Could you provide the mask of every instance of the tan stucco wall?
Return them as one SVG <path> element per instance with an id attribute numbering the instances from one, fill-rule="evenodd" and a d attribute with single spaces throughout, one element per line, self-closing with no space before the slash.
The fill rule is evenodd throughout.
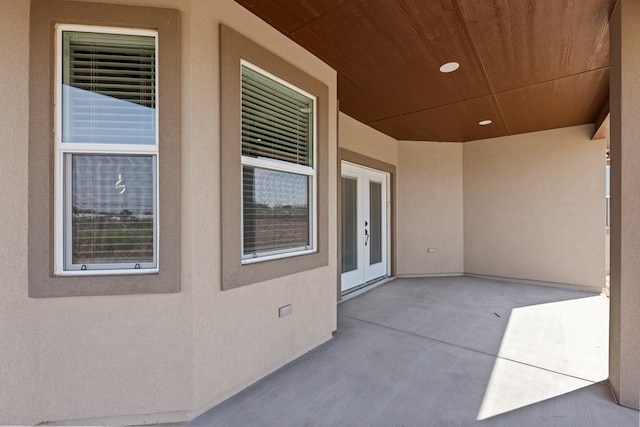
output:
<path id="1" fill-rule="evenodd" d="M 617 399 L 623 405 L 640 410 L 640 330 L 638 326 L 640 319 L 640 261 L 640 248 L 639 244 L 640 226 L 638 215 L 640 208 L 640 169 L 637 162 L 640 157 L 640 146 L 637 139 L 640 134 L 640 50 L 640 3 L 632 0 L 619 0 L 616 5 L 611 20 L 610 50 L 611 54 L 611 209 L 611 288 L 610 355 L 609 359 L 610 381 Z"/>
<path id="2" fill-rule="evenodd" d="M 343 113 L 339 113 L 338 119 L 339 127 L 338 138 L 340 148 L 352 151 L 384 162 L 392 165 L 397 166 L 398 162 L 398 155 L 397 140 L 382 133 L 358 121 Z"/>
<path id="3" fill-rule="evenodd" d="M 395 220 L 396 246 L 395 256 L 396 276 L 459 274 L 463 273 L 462 182 L 462 144 L 451 143 L 398 141 L 340 112 L 339 117 L 339 147 L 396 166 L 397 170 L 394 190 L 396 194 Z M 437 252 L 430 254 L 426 253 L 428 248 L 435 248 Z"/>
<path id="4" fill-rule="evenodd" d="M 3 191 L 2 210 L 0 225 L 0 287 L 2 294 L 0 301 L 0 389 L 0 425 L 15 421 L 28 420 L 34 404 L 38 406 L 38 400 L 34 399 L 39 385 L 38 376 L 39 355 L 37 354 L 39 321 L 37 316 L 38 306 L 27 298 L 27 270 L 25 263 L 27 256 L 27 225 L 28 173 L 27 164 L 28 142 L 28 93 L 29 3 L 1 0 L 0 27 L 3 35 L 0 39 L 0 73 L 3 77 L 0 86 L 0 130 L 0 181 L 8 187 Z"/>
<path id="5" fill-rule="evenodd" d="M 225 292 L 220 291 L 220 165 L 219 23 L 227 24 L 329 86 L 329 117 L 338 117 L 341 147 L 398 167 L 397 196 L 398 275 L 415 275 L 472 273 L 601 286 L 604 266 L 604 233 L 595 233 L 604 223 L 604 144 L 589 141 L 590 126 L 462 144 L 397 141 L 337 112 L 335 71 L 231 0 L 95 0 L 100 2 L 176 8 L 182 11 L 182 162 L 181 225 L 181 292 L 175 294 L 28 299 L 27 291 L 28 71 L 29 0 L 1 0 L 0 28 L 7 37 L 0 38 L 1 61 L 0 136 L 4 211 L 0 227 L 0 281 L 3 291 L 0 307 L 0 424 L 31 424 L 45 421 L 85 419 L 132 423 L 174 421 L 191 418 L 329 338 L 336 327 L 336 213 L 336 186 L 329 186 L 329 266 Z M 335 182 L 337 175 L 337 122 L 330 121 L 329 180 Z M 278 319 L 278 308 L 289 303 L 293 305 L 293 315 Z"/>
<path id="6" fill-rule="evenodd" d="M 329 237 L 329 266 L 230 291 L 220 291 L 220 252 L 219 105 L 219 23 L 225 23 L 329 86 L 329 117 L 337 117 L 335 71 L 230 0 L 126 0 L 107 0 L 103 2 L 175 8 L 182 11 L 182 183 L 181 208 L 181 292 L 177 294 L 29 299 L 27 295 L 27 205 L 28 67 L 29 1 L 1 1 L 0 25 L 7 37 L 0 38 L 0 55 L 12 61 L 0 61 L 3 78 L 0 123 L 0 148 L 3 154 L 0 178 L 7 185 L 3 193 L 5 211 L 0 226 L 0 282 L 4 291 L 0 306 L 0 424 L 23 424 L 80 419 L 101 419 L 131 423 L 175 421 L 192 417 L 330 338 L 336 327 L 336 245 L 334 232 Z M 337 124 L 330 121 L 329 181 L 335 182 Z M 336 229 L 336 189 L 330 186 L 329 230 Z M 293 305 L 293 315 L 278 319 L 278 308 L 288 303 Z"/>
<path id="7" fill-rule="evenodd" d="M 396 193 L 397 276 L 417 276 L 467 273 L 600 288 L 604 286 L 605 247 L 604 210 L 604 162 L 605 140 L 591 141 L 592 125 L 582 126 L 472 142 L 463 144 L 416 141 L 397 141 L 341 113 L 339 117 L 339 147 L 397 165 Z M 435 249 L 435 253 L 428 253 L 429 248 Z"/>
<path id="8" fill-rule="evenodd" d="M 593 125 L 582 126 L 465 143 L 464 149 L 464 192 L 465 272 L 468 273 L 579 285 L 600 288 L 604 286 L 605 242 L 605 140 L 592 141 Z"/>
<path id="9" fill-rule="evenodd" d="M 463 245 L 463 186 L 462 165 L 463 145 L 456 143 L 445 143 L 414 141 L 398 141 L 398 276 L 414 276 L 448 274 L 460 274 L 464 272 Z M 428 254 L 430 248 L 436 251 Z"/>
<path id="10" fill-rule="evenodd" d="M 218 142 L 210 138 L 219 134 L 218 22 L 226 24 L 327 85 L 329 89 L 329 118 L 337 116 L 336 74 L 332 69 L 234 2 L 200 0 L 191 2 L 189 40 L 185 42 L 193 65 L 183 79 L 193 86 L 185 90 L 189 95 L 187 110 L 195 114 L 186 120 L 193 131 L 189 147 L 182 151 L 187 164 L 183 187 L 192 191 L 182 192 L 185 201 L 183 234 L 190 243 L 183 254 L 183 268 L 193 286 L 194 364 L 194 407 L 198 410 L 205 410 L 291 360 L 330 338 L 336 327 L 336 247 L 335 234 L 329 231 L 329 266 L 221 293 L 219 266 L 209 260 L 218 260 L 221 241 L 217 239 L 199 246 L 203 229 L 210 230 L 212 236 L 219 235 L 219 190 L 216 185 L 219 175 Z M 334 119 L 329 122 L 329 182 L 336 182 L 336 166 L 337 126 Z M 329 185 L 329 230 L 336 229 L 336 189 Z M 278 319 L 278 307 L 292 304 L 293 315 Z M 203 58 L 201 49 L 211 49 L 211 56 Z M 200 214 L 208 211 L 215 213 L 209 219 Z M 213 187 L 200 185 L 203 180 L 211 182 Z M 207 90 L 202 101 L 203 87 Z"/>

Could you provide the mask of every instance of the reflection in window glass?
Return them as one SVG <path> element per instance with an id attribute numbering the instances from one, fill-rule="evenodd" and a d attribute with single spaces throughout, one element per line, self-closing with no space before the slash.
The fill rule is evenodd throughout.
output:
<path id="1" fill-rule="evenodd" d="M 63 115 L 62 131 L 63 142 L 88 143 L 154 144 L 156 140 L 155 51 L 155 37 L 145 36 L 91 33 L 66 31 L 63 34 L 63 82 L 62 93 Z"/>
<path id="2" fill-rule="evenodd" d="M 71 193 L 72 212 L 71 225 L 73 264 L 118 263 L 152 263 L 154 259 L 154 202 L 155 198 L 154 183 L 154 160 L 152 156 L 90 155 L 70 154 L 72 164 Z"/>
<path id="3" fill-rule="evenodd" d="M 310 245 L 309 210 L 309 176 L 248 166 L 243 166 L 243 227 L 244 255 L 252 255 L 258 253 L 304 248 Z"/>
<path id="4" fill-rule="evenodd" d="M 62 102 L 56 104 L 57 126 L 58 174 L 56 192 L 57 219 L 56 246 L 58 252 L 56 272 L 89 275 L 92 271 L 158 272 L 157 167 L 158 141 L 156 99 L 156 31 L 127 29 L 125 35 L 112 28 L 60 25 L 58 29 L 59 48 L 56 69 L 61 73 L 57 93 Z"/>
<path id="5" fill-rule="evenodd" d="M 242 196 L 243 236 L 242 258 L 244 263 L 263 257 L 282 257 L 315 250 L 314 234 L 315 220 L 312 212 L 315 196 L 314 132 L 315 98 L 287 83 L 243 61 L 241 67 L 241 125 L 242 137 L 241 146 L 243 178 Z"/>
<path id="6" fill-rule="evenodd" d="M 358 261 L 357 257 L 358 253 L 357 240 L 358 235 L 357 212 L 357 180 L 352 178 L 342 177 L 342 269 L 342 273 L 352 271 L 358 269 Z"/>
<path id="7" fill-rule="evenodd" d="M 369 209 L 370 217 L 369 231 L 370 235 L 370 250 L 370 257 L 369 264 L 373 265 L 382 261 L 382 187 L 381 183 L 370 181 L 369 185 L 370 203 Z"/>
<path id="8" fill-rule="evenodd" d="M 270 78 L 248 67 L 243 65 L 242 70 L 242 155 L 257 158 L 266 158 L 279 160 L 309 167 L 313 167 L 313 128 L 314 100 L 305 95 Z"/>

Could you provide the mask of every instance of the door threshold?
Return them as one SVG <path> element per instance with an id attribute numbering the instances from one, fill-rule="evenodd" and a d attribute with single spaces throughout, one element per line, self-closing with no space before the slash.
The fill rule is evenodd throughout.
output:
<path id="1" fill-rule="evenodd" d="M 349 289 L 341 293 L 341 297 L 338 303 L 340 303 L 346 300 L 361 294 L 387 282 L 391 281 L 394 278 L 387 275 L 385 275 Z"/>

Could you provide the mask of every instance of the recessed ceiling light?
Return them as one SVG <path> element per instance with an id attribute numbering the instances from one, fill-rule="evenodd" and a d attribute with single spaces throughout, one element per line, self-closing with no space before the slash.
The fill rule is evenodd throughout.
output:
<path id="1" fill-rule="evenodd" d="M 488 125 L 492 123 L 492 120 L 483 120 L 478 123 L 480 126 L 484 126 Z"/>
<path id="2" fill-rule="evenodd" d="M 450 73 L 457 70 L 460 66 L 460 64 L 456 62 L 449 62 L 442 65 L 439 70 L 443 73 Z"/>

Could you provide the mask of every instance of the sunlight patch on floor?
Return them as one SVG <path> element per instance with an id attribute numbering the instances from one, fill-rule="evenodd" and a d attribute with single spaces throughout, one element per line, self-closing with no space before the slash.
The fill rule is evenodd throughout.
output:
<path id="1" fill-rule="evenodd" d="M 477 419 L 482 420 L 577 390 L 608 378 L 608 348 L 609 302 L 603 295 L 525 307 L 512 310 L 496 361 L 483 400 Z"/>

